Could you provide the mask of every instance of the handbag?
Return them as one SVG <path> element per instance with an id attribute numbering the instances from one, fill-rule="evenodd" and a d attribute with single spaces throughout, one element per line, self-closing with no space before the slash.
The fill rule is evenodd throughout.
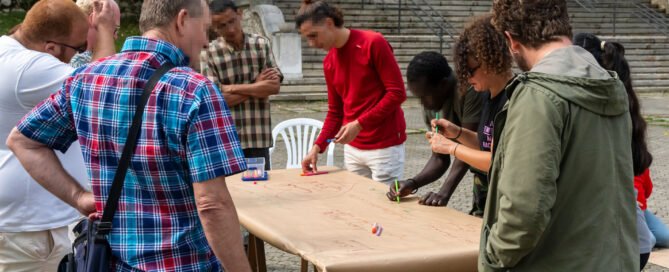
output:
<path id="1" fill-rule="evenodd" d="M 58 272 L 105 272 L 110 271 L 112 256 L 111 248 L 108 241 L 107 236 L 110 232 L 112 228 L 112 221 L 116 211 L 129 165 L 136 146 L 141 127 L 142 120 L 145 106 L 156 84 L 164 74 L 175 66 L 168 62 L 157 69 L 151 77 L 144 88 L 143 93 L 136 107 L 136 111 L 133 117 L 133 121 L 123 151 L 103 212 L 102 218 L 93 220 L 87 218 L 82 220 L 74 227 L 73 232 L 76 237 L 72 246 L 72 252 L 63 257 L 58 267 Z"/>

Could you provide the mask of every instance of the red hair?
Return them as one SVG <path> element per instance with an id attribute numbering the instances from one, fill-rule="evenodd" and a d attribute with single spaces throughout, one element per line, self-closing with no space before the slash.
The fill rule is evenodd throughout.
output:
<path id="1" fill-rule="evenodd" d="M 74 28 L 74 24 L 88 24 L 88 19 L 84 12 L 71 0 L 40 0 L 28 11 L 24 20 L 21 25 L 20 30 L 26 39 L 32 42 L 43 42 L 49 40 L 61 40 L 69 38 Z"/>

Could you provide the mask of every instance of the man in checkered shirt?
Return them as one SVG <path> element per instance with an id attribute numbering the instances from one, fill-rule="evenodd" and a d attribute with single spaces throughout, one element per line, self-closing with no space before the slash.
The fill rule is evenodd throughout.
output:
<path id="1" fill-rule="evenodd" d="M 214 40 L 209 44 L 209 48 L 201 53 L 201 73 L 218 84 L 223 96 L 230 107 L 243 149 L 245 157 L 264 157 L 265 161 L 269 163 L 269 149 L 272 145 L 271 124 L 269 96 L 274 95 L 279 92 L 282 75 L 275 63 L 268 39 L 259 35 L 244 33 L 241 26 L 242 15 L 232 0 L 214 0 L 210 5 L 213 22 L 213 28 L 220 37 Z M 266 169 L 269 170 L 270 164 L 266 163 Z"/>
<path id="2" fill-rule="evenodd" d="M 146 106 L 137 146 L 131 161 L 108 239 L 112 250 L 112 271 L 222 271 L 222 264 L 227 271 L 252 271 L 243 250 L 238 218 L 224 177 L 246 170 L 246 165 L 231 116 L 226 104 L 215 84 L 188 66 L 191 59 L 197 67 L 200 52 L 208 43 L 206 32 L 211 20 L 206 0 L 144 0 L 139 25 L 144 36 L 128 38 L 120 53 L 75 70 L 58 91 L 35 108 L 11 132 L 7 144 L 29 173 L 46 189 L 85 215 L 100 216 L 105 205 L 137 104 L 150 77 L 161 66 L 169 62 L 176 66 L 163 75 L 153 90 Z M 65 151 L 76 139 L 81 145 L 93 192 L 86 192 L 63 168 L 52 149 Z"/>

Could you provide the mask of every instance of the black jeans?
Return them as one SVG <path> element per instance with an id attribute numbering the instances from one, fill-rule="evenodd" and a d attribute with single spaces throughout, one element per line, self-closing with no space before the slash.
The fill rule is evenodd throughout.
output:
<path id="1" fill-rule="evenodd" d="M 649 259 L 650 253 L 640 254 L 640 271 L 642 271 L 646 265 Z"/>
<path id="2" fill-rule="evenodd" d="M 245 148 L 247 149 L 243 149 L 243 151 L 245 158 L 254 158 L 261 157 L 265 158 L 265 170 L 270 170 L 270 159 L 269 148 Z"/>

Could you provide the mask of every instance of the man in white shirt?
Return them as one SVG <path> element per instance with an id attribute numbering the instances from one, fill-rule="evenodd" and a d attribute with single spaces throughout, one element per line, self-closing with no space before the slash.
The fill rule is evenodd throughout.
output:
<path id="1" fill-rule="evenodd" d="M 78 212 L 48 192 L 30 177 L 5 144 L 7 136 L 16 123 L 35 106 L 59 89 L 65 79 L 73 72 L 73 68 L 67 64 L 75 53 L 85 51 L 87 44 L 88 20 L 85 14 L 70 0 L 41 0 L 30 9 L 19 29 L 10 36 L 0 36 L 0 111 L 0 271 L 55 271 L 61 258 L 71 250 L 71 244 L 67 234 L 67 226 L 80 218 Z M 113 48 L 113 33 L 115 29 L 113 14 L 106 0 L 100 0 L 92 17 L 92 22 L 98 33 L 98 48 Z M 65 154 L 60 154 L 59 158 L 68 172 L 84 186 L 88 188 L 88 180 L 79 145 L 75 145 Z"/>

